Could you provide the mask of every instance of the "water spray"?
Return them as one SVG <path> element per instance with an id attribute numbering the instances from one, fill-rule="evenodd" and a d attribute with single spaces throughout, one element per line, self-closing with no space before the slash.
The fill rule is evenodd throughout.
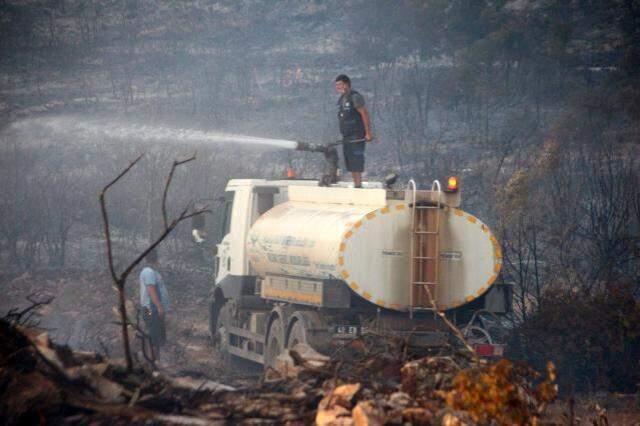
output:
<path id="1" fill-rule="evenodd" d="M 236 143 L 295 150 L 297 145 L 296 141 L 281 139 L 254 137 L 250 136 L 219 132 L 189 129 L 179 129 L 166 127 L 117 123 L 117 124 L 97 120 L 89 121 L 75 117 L 65 116 L 61 117 L 40 118 L 24 120 L 13 124 L 12 128 L 19 131 L 34 128 L 41 128 L 52 134 L 67 136 L 71 134 L 81 137 L 94 138 L 108 138 L 148 142 L 173 141 L 188 143 Z"/>
<path id="2" fill-rule="evenodd" d="M 32 129 L 44 129 L 48 134 L 68 137 L 71 134 L 79 138 L 95 139 L 106 138 L 135 141 L 152 142 L 163 142 L 167 141 L 189 143 L 236 143 L 309 152 L 323 153 L 326 163 L 325 172 L 318 183 L 324 187 L 338 182 L 338 155 L 336 147 L 342 144 L 364 142 L 364 139 L 350 140 L 342 140 L 326 144 L 317 144 L 281 139 L 257 137 L 219 132 L 189 129 L 183 129 L 123 123 L 110 123 L 103 120 L 97 120 L 93 121 L 71 116 L 57 117 L 37 118 L 20 121 L 12 124 L 11 128 L 18 131 L 24 131 Z"/>

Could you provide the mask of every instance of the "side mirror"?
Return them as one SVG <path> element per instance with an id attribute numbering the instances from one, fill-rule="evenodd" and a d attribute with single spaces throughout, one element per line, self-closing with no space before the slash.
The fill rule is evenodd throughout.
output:
<path id="1" fill-rule="evenodd" d="M 205 215 L 206 214 L 202 213 L 191 218 L 192 232 L 192 237 L 195 243 L 199 244 L 205 241 Z"/>
<path id="2" fill-rule="evenodd" d="M 205 240 L 205 236 L 206 236 L 204 232 L 198 229 L 193 229 L 192 232 L 192 237 L 195 243 L 199 244 L 204 242 Z"/>

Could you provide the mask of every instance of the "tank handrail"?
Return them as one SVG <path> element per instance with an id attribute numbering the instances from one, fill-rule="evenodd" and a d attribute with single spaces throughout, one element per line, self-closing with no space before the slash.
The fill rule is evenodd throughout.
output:
<path id="1" fill-rule="evenodd" d="M 432 182 L 432 186 L 431 190 L 434 191 L 435 191 L 437 187 L 437 196 L 438 198 L 437 203 L 437 207 L 440 208 L 441 206 L 441 198 L 442 200 L 441 193 L 442 195 L 441 185 L 439 181 L 437 179 Z"/>
<path id="2" fill-rule="evenodd" d="M 407 189 L 412 191 L 412 201 L 414 205 L 416 201 L 416 197 L 417 187 L 415 181 L 412 179 L 408 180 Z"/>
<path id="3" fill-rule="evenodd" d="M 414 250 L 415 250 L 414 245 L 415 246 L 413 239 L 413 233 L 411 237 L 410 250 L 410 255 L 411 257 L 409 274 L 410 272 L 409 298 L 409 304 L 410 318 L 413 318 L 413 309 L 414 301 L 413 292 L 414 268 L 414 263 L 413 259 L 415 255 Z M 407 185 L 408 189 L 412 191 L 411 218 L 411 225 L 412 233 L 415 228 L 416 202 L 416 197 L 417 189 L 416 182 L 412 179 L 410 179 Z"/>

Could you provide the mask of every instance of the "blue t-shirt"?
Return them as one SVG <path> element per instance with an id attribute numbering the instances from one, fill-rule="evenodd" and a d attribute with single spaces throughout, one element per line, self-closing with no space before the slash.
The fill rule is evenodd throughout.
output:
<path id="1" fill-rule="evenodd" d="M 163 280 L 161 274 L 150 267 L 144 267 L 139 276 L 140 288 L 140 303 L 142 307 L 151 308 L 152 303 L 146 287 L 152 285 L 156 286 L 157 291 L 159 295 L 161 304 L 166 312 L 170 309 L 169 296 Z"/>

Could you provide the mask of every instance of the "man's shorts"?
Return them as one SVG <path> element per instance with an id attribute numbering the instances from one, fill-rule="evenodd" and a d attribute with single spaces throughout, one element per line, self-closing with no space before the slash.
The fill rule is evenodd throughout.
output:
<path id="1" fill-rule="evenodd" d="M 155 306 L 150 307 L 152 308 L 143 307 L 143 316 L 146 327 L 146 330 L 149 336 L 152 345 L 157 348 L 163 345 L 166 341 L 166 331 L 164 318 L 159 316 L 158 312 Z"/>
<path id="2" fill-rule="evenodd" d="M 346 169 L 350 172 L 364 172 L 364 164 L 365 160 L 364 156 L 365 148 L 365 142 L 361 142 L 353 143 L 345 142 L 343 145 L 343 151 Z"/>

